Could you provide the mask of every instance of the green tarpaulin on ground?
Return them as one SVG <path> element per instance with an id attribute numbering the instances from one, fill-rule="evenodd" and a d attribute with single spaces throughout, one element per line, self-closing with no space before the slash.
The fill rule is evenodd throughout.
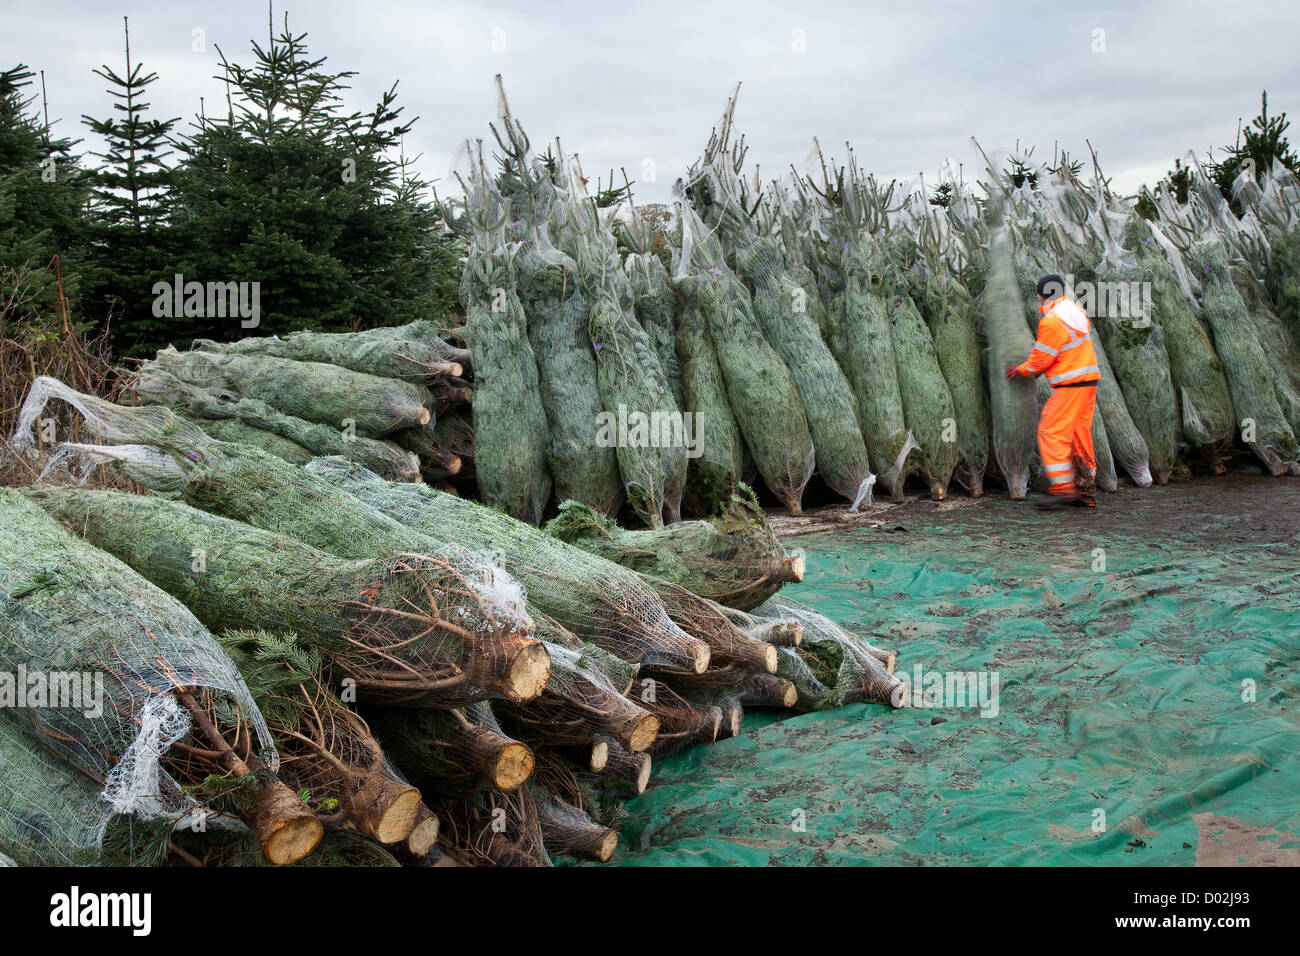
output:
<path id="1" fill-rule="evenodd" d="M 900 653 L 898 671 L 997 673 L 998 714 L 982 718 L 976 706 L 890 709 L 862 704 L 780 720 L 758 713 L 747 715 L 743 735 L 655 762 L 651 789 L 631 802 L 615 862 L 627 865 L 1172 865 L 1300 862 L 1300 547 L 1262 516 L 1215 511 L 1244 492 L 1229 488 L 1217 494 L 1194 531 L 1185 498 L 1160 497 L 1167 490 L 1107 496 L 1103 503 L 1128 509 L 1123 522 L 1045 515 L 1004 500 L 939 515 L 899 519 L 906 532 L 859 529 L 794 542 L 808 549 L 806 581 L 782 591 Z M 1271 505 L 1294 509 L 1299 489 L 1253 478 L 1281 495 Z M 1163 536 L 1152 531 L 1165 519 L 1189 525 Z"/>

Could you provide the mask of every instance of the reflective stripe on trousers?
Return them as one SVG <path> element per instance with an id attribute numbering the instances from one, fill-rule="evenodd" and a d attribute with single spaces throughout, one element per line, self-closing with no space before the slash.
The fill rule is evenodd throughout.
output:
<path id="1" fill-rule="evenodd" d="M 1059 485 L 1068 486 L 1074 486 L 1075 470 L 1073 463 L 1060 463 L 1044 464 L 1044 471 L 1050 485 L 1054 487 Z"/>
<path id="2" fill-rule="evenodd" d="M 1096 463 L 1092 440 L 1092 420 L 1095 410 L 1097 388 L 1093 387 L 1056 388 L 1042 410 L 1038 432 L 1038 441 L 1041 460 L 1052 494 L 1078 494 L 1089 499 L 1094 495 Z"/>

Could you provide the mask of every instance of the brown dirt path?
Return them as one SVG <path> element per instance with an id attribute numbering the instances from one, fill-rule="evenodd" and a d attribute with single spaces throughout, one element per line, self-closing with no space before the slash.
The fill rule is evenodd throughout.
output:
<path id="1" fill-rule="evenodd" d="M 1215 477 L 1205 476 L 1144 490 L 1124 483 L 1115 494 L 1101 494 L 1096 511 L 1039 512 L 1032 506 L 1038 495 L 1017 503 L 996 494 L 976 499 L 959 495 L 938 503 L 920 495 L 910 496 L 902 503 L 877 502 L 855 515 L 839 504 L 810 508 L 797 517 L 774 511 L 769 517 L 782 538 L 831 533 L 843 529 L 871 527 L 887 530 L 956 523 L 975 532 L 983 528 L 992 533 L 1032 534 L 1035 525 L 1055 531 L 1078 525 L 1094 534 L 1112 532 L 1142 535 L 1153 543 L 1279 543 L 1300 537 L 1300 480 L 1234 473 Z"/>

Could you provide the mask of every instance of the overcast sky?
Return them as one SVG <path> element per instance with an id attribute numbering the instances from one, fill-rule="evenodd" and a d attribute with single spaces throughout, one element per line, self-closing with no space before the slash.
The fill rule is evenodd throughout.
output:
<path id="1" fill-rule="evenodd" d="M 1177 155 L 1233 141 L 1239 116 L 1247 121 L 1257 113 L 1260 89 L 1269 89 L 1271 109 L 1300 115 L 1300 4 L 1240 1 L 1083 2 L 1049 9 L 1032 2 L 912 2 L 887 4 L 827 0 L 801 5 L 745 0 L 737 2 L 569 2 L 499 3 L 331 0 L 276 2 L 277 29 L 284 15 L 333 70 L 357 70 L 349 105 L 367 109 L 397 79 L 400 104 L 420 119 L 405 146 L 427 179 L 446 178 L 457 146 L 465 137 L 486 137 L 495 109 L 493 74 L 502 73 L 514 112 L 537 145 L 560 135 L 566 152 L 577 152 L 590 179 L 625 166 L 642 201 L 667 200 L 673 181 L 699 153 L 737 80 L 743 82 L 736 118 L 766 179 L 805 163 L 814 134 L 838 158 L 850 140 L 862 167 L 887 178 L 933 177 L 947 156 L 978 173 L 972 135 L 990 152 L 1035 143 L 1035 158 L 1051 158 L 1054 142 L 1075 156 L 1087 157 L 1085 138 L 1097 149 L 1103 170 L 1122 191 L 1159 179 Z M 215 44 L 236 62 L 250 62 L 250 40 L 266 41 L 266 2 L 167 0 L 0 0 L 0 65 L 22 62 L 45 74 L 52 116 L 61 135 L 86 136 L 80 115 L 107 116 L 110 102 L 92 67 L 122 64 L 122 15 L 130 16 L 132 54 L 161 77 L 152 92 L 154 116 L 192 118 L 205 95 L 210 114 L 222 98 Z M 654 162 L 655 182 L 642 181 L 647 159 Z M 196 29 L 204 32 L 205 52 L 194 52 Z"/>

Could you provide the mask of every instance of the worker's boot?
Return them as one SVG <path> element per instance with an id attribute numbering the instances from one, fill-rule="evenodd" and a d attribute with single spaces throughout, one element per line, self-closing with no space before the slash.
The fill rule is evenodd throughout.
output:
<path id="1" fill-rule="evenodd" d="M 1084 467 L 1076 460 L 1076 478 L 1075 487 L 1078 505 L 1089 508 L 1096 508 L 1096 493 L 1095 470 Z"/>
<path id="2" fill-rule="evenodd" d="M 1081 504 L 1081 500 L 1078 495 L 1069 493 L 1061 494 L 1049 494 L 1035 502 L 1035 507 L 1041 511 L 1057 511 L 1072 508 Z"/>

